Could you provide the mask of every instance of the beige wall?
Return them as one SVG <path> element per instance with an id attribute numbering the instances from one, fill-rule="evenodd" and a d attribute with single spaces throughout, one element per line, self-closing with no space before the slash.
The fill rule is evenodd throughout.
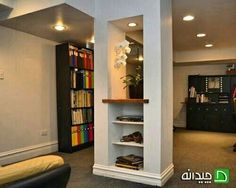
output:
<path id="1" fill-rule="evenodd" d="M 1 158 L 7 155 L 34 148 L 34 146 L 40 147 L 56 145 L 57 138 L 56 103 L 55 58 L 55 43 L 38 37 L 10 29 L 0 26 L 0 67 L 4 72 L 5 78 L 0 81 L 0 125 L 1 129 L 0 134 L 0 165 L 1 163 Z M 48 131 L 48 136 L 41 136 L 40 134 L 42 130 Z M 55 147 L 51 150 L 55 151 Z"/>
<path id="2" fill-rule="evenodd" d="M 185 62 L 204 61 L 212 61 L 223 60 L 232 59 L 236 59 L 236 48 L 219 48 L 215 47 L 211 49 L 207 48 L 203 49 L 205 50 L 186 51 L 175 51 L 174 54 L 174 61 L 178 63 L 179 62 Z"/>
<path id="3" fill-rule="evenodd" d="M 126 75 L 126 66 L 122 66 L 118 69 L 114 67 L 116 56 L 115 50 L 115 46 L 119 43 L 125 40 L 125 33 L 126 32 L 122 31 L 111 23 L 110 22 L 108 27 L 109 31 L 109 48 L 108 46 L 109 53 L 108 51 L 109 59 L 108 67 L 109 69 L 109 75 L 110 79 L 108 80 L 109 86 L 109 98 L 126 98 L 126 89 L 123 89 L 124 85 L 122 82 L 122 80 L 120 78 Z"/>
<path id="4" fill-rule="evenodd" d="M 186 97 L 187 97 L 188 88 L 188 75 L 195 75 L 199 74 L 206 75 L 212 75 L 225 74 L 226 69 L 226 65 L 224 64 L 218 64 L 216 65 L 204 65 L 184 66 L 174 66 L 173 72 L 174 88 L 173 92 L 174 106 L 174 124 L 179 127 L 185 127 L 185 115 L 186 117 L 185 105 L 180 102 L 184 102 Z"/>

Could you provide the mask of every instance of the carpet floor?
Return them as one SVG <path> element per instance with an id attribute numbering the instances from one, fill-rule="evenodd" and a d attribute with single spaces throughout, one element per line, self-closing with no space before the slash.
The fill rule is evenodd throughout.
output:
<path id="1" fill-rule="evenodd" d="M 220 187 L 236 188 L 236 152 L 232 152 L 233 148 L 232 146 L 236 141 L 236 134 L 197 131 L 193 131 L 178 129 L 174 133 L 174 170 L 175 172 L 171 179 L 165 184 L 164 188 L 178 188 Z M 66 163 L 70 164 L 72 168 L 71 176 L 69 181 L 68 188 L 144 188 L 150 188 L 155 187 L 146 185 L 98 176 L 92 175 L 92 168 L 94 159 L 93 156 L 93 147 L 88 148 L 72 154 L 59 153 L 59 155 L 63 157 Z M 210 184 L 200 184 L 196 181 L 181 181 L 181 175 L 189 169 L 193 172 L 209 172 L 213 174 L 215 168 L 226 168 L 230 169 L 230 183 L 223 185 L 218 185 L 213 182 Z"/>

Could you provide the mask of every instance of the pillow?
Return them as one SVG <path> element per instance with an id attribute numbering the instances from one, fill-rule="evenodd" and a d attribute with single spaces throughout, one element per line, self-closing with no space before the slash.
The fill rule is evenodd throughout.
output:
<path id="1" fill-rule="evenodd" d="M 15 181 L 21 179 L 34 175 L 56 168 L 64 164 L 64 162 L 62 158 L 58 156 L 53 155 L 49 155 L 47 156 L 37 157 L 35 158 L 20 162 L 5 166 L 0 168 L 0 185 Z"/>

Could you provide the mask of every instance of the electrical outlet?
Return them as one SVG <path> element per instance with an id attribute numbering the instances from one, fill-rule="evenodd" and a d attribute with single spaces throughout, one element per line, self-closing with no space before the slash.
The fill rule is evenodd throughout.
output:
<path id="1" fill-rule="evenodd" d="M 47 136 L 48 134 L 48 130 L 41 130 L 40 133 L 41 136 Z"/>

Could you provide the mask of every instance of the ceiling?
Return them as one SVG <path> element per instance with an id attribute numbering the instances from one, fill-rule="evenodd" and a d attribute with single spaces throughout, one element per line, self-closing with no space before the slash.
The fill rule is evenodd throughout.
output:
<path id="1" fill-rule="evenodd" d="M 88 15 L 66 4 L 61 5 L 57 6 L 38 11 L 28 14 L 10 19 L 5 20 L 0 22 L 0 25 L 28 33 L 47 39 L 61 43 L 64 42 L 71 42 L 78 43 L 82 45 L 86 45 L 86 42 L 90 41 L 93 35 L 93 31 L 94 19 Z M 51 28 L 59 22 L 64 23 L 67 27 L 66 31 L 60 32 Z"/>
<path id="2" fill-rule="evenodd" d="M 138 31 L 143 29 L 143 16 L 139 15 L 141 16 L 129 17 L 117 20 L 111 21 L 112 25 L 113 24 L 120 29 L 125 32 L 131 32 Z M 128 24 L 130 23 L 133 22 L 137 24 L 137 26 L 133 27 L 129 27 Z"/>
<path id="3" fill-rule="evenodd" d="M 173 0 L 173 43 L 174 51 L 179 51 L 198 50 L 205 49 L 204 45 L 209 42 L 214 44 L 214 48 L 223 48 L 236 47 L 236 0 L 177 0 Z M 78 43 L 83 45 L 88 41 L 90 41 L 94 30 L 94 19 L 86 14 L 68 5 L 63 4 L 58 6 L 53 7 L 14 18 L 5 20 L 0 22 L 1 25 L 28 33 L 61 43 L 66 41 Z M 132 32 L 132 36 L 139 36 L 141 37 L 139 42 L 142 41 L 143 16 L 136 16 L 111 22 L 128 34 Z M 63 32 L 59 32 L 52 29 L 52 26 L 57 23 L 59 19 L 68 26 L 67 30 Z M 189 14 L 196 16 L 192 22 L 186 22 L 182 21 L 183 16 Z M 203 38 L 197 38 L 195 34 L 202 32 L 207 33 L 207 36 Z M 132 28 L 127 26 L 127 24 L 132 21 L 138 23 L 137 27 Z M 4 11 L 7 7 L 1 4 L 0 5 L 0 11 Z"/>
<path id="4" fill-rule="evenodd" d="M 173 35 L 174 43 L 173 43 L 175 51 L 198 50 L 205 49 L 204 45 L 209 42 L 214 44 L 214 47 L 221 48 L 236 47 L 236 0 L 173 0 Z M 193 15 L 196 18 L 190 22 L 186 22 L 182 21 L 182 17 L 189 14 Z M 196 35 L 198 33 L 202 33 L 206 33 L 206 37 L 202 38 L 197 38 Z"/>

